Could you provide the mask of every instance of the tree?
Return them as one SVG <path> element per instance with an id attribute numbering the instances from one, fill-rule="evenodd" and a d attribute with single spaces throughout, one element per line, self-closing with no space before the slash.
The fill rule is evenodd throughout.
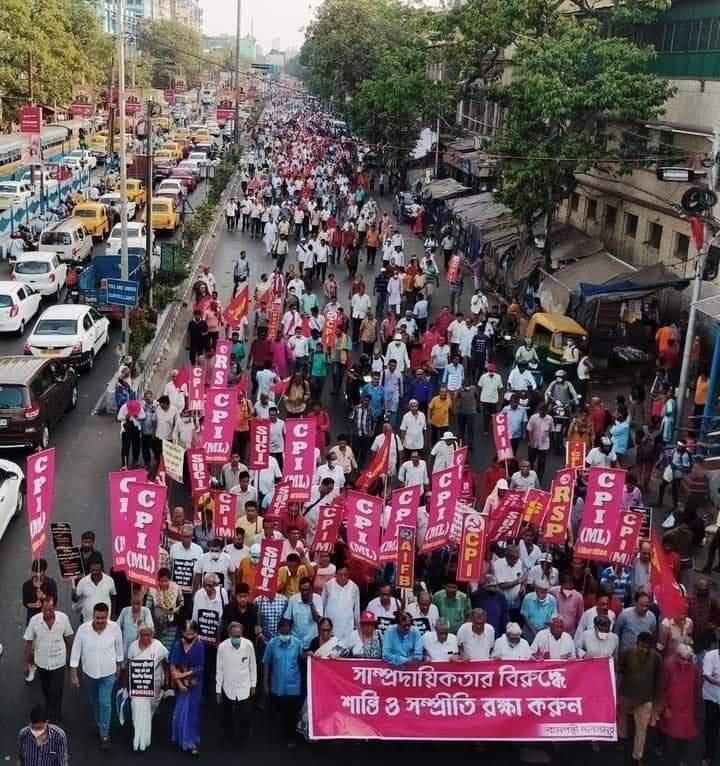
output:
<path id="1" fill-rule="evenodd" d="M 152 58 L 152 85 L 159 88 L 171 87 L 178 72 L 183 72 L 188 81 L 198 80 L 204 66 L 202 40 L 200 33 L 188 26 L 176 21 L 160 19 L 158 20 L 146 20 L 138 25 L 137 36 L 137 47 L 140 52 Z"/>
<path id="2" fill-rule="evenodd" d="M 596 22 L 560 16 L 551 34 L 519 38 L 513 62 L 513 79 L 510 87 L 498 89 L 497 94 L 509 107 L 509 120 L 505 131 L 494 144 L 493 150 L 501 157 L 503 188 L 497 194 L 531 230 L 533 222 L 545 219 L 545 254 L 548 259 L 551 248 L 550 223 L 561 201 L 568 197 L 574 187 L 576 174 L 585 172 L 599 163 L 607 170 L 619 170 L 630 161 L 622 146 L 622 136 L 613 136 L 612 125 L 655 118 L 672 91 L 666 82 L 648 72 L 648 64 L 654 54 L 651 50 L 638 48 L 625 39 L 601 37 Z"/>

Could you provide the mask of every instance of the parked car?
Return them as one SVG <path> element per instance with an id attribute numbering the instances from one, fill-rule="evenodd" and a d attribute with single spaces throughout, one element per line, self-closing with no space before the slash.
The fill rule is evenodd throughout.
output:
<path id="1" fill-rule="evenodd" d="M 38 252 L 28 252 L 19 256 L 13 266 L 11 277 L 13 281 L 22 282 L 28 284 L 43 296 L 53 296 L 59 300 L 66 281 L 67 265 L 61 262 L 56 252 Z"/>
<path id="2" fill-rule="evenodd" d="M 32 331 L 24 347 L 24 354 L 39 357 L 56 357 L 89 371 L 93 368 L 96 355 L 109 343 L 109 320 L 98 312 L 94 307 L 85 305 L 58 305 L 50 307 L 43 312 Z"/>
<path id="3" fill-rule="evenodd" d="M 41 302 L 41 295 L 29 285 L 14 281 L 0 281 L 0 332 L 16 332 L 21 336 L 24 332 L 26 325 L 37 315 Z"/>
<path id="4" fill-rule="evenodd" d="M 43 189 L 45 194 L 53 193 L 57 190 L 58 182 L 46 169 L 42 173 L 42 182 L 41 179 L 41 172 L 39 168 L 35 168 L 34 172 L 30 170 L 25 171 L 21 177 L 21 181 L 31 185 L 35 192 L 38 193 Z"/>
<path id="5" fill-rule="evenodd" d="M 188 168 L 177 167 L 172 172 L 170 178 L 180 180 L 185 187 L 187 193 L 191 192 L 196 188 L 198 181 L 197 176 Z"/>
<path id="6" fill-rule="evenodd" d="M 4 535 L 10 523 L 15 519 L 22 516 L 25 507 L 26 483 L 23 471 L 16 463 L 0 458 L 0 539 Z"/>
<path id="7" fill-rule="evenodd" d="M 4 210 L 12 206 L 21 205 L 34 194 L 34 188 L 29 182 L 23 181 L 0 181 L 0 210 Z"/>
<path id="8" fill-rule="evenodd" d="M 39 252 L 54 252 L 62 262 L 80 263 L 92 258 L 93 242 L 92 237 L 83 224 L 77 218 L 69 218 L 55 223 L 41 232 L 39 244 Z"/>
<path id="9" fill-rule="evenodd" d="M 0 356 L 0 448 L 47 448 L 50 443 L 51 429 L 68 409 L 74 409 L 78 401 L 78 376 L 73 368 L 54 359 L 40 358 L 30 358 L 26 356 Z M 0 461 L 0 468 L 16 474 L 15 468 L 3 464 L 7 461 Z"/>

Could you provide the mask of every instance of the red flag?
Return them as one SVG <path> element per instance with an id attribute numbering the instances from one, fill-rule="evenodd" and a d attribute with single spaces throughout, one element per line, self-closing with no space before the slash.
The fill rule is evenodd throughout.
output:
<path id="1" fill-rule="evenodd" d="M 311 338 L 311 330 L 309 321 L 309 317 L 307 315 L 303 315 L 302 317 L 301 330 L 301 334 L 306 338 Z"/>
<path id="2" fill-rule="evenodd" d="M 288 378 L 283 379 L 278 382 L 273 384 L 271 387 L 272 392 L 274 393 L 276 397 L 283 397 L 287 391 L 291 380 L 291 376 L 286 377 Z"/>
<path id="3" fill-rule="evenodd" d="M 248 314 L 249 302 L 249 287 L 246 283 L 231 300 L 227 306 L 223 314 L 223 318 L 226 324 L 231 328 L 238 327 L 242 319 Z"/>
<path id="4" fill-rule="evenodd" d="M 370 488 L 379 478 L 388 473 L 392 433 L 386 433 L 384 442 L 377 451 L 367 467 L 362 471 L 358 477 L 355 487 L 358 491 L 367 492 Z"/>
<path id="5" fill-rule="evenodd" d="M 662 616 L 670 618 L 677 618 L 687 613 L 688 606 L 687 601 L 680 588 L 673 574 L 672 569 L 667 559 L 656 529 L 651 529 L 651 538 L 650 584 Z"/>
<path id="6" fill-rule="evenodd" d="M 237 389 L 239 395 L 246 396 L 250 388 L 250 373 L 244 373 L 237 382 Z"/>
<path id="7" fill-rule="evenodd" d="M 693 241 L 697 250 L 700 251 L 704 243 L 705 223 L 699 216 L 694 216 L 689 219 Z"/>

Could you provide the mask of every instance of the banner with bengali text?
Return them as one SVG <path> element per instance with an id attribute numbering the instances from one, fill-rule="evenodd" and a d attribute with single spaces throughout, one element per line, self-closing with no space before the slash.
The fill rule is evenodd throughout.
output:
<path id="1" fill-rule="evenodd" d="M 515 662 L 487 661 L 458 664 L 441 662 L 405 669 L 370 660 L 319 660 L 311 657 L 308 661 L 308 711 L 310 739 L 483 740 L 514 741 L 617 741 L 616 696 L 612 660 L 608 658 L 573 661 Z"/>

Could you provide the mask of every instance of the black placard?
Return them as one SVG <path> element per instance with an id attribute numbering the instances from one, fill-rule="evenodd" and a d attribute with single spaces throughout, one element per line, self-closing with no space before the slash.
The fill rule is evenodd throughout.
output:
<path id="1" fill-rule="evenodd" d="M 220 615 L 215 611 L 211 609 L 198 609 L 197 621 L 199 628 L 199 637 L 203 642 L 214 645 L 217 643 L 217 637 L 220 619 Z"/>
<path id="2" fill-rule="evenodd" d="M 640 506 L 631 506 L 629 510 L 642 513 L 643 515 L 643 520 L 640 531 L 640 540 L 650 540 L 650 531 L 652 527 L 652 508 Z"/>
<path id="3" fill-rule="evenodd" d="M 82 577 L 84 574 L 82 558 L 79 547 L 69 547 L 56 549 L 56 555 L 61 577 L 63 579 L 72 579 L 78 577 Z"/>
<path id="4" fill-rule="evenodd" d="M 53 544 L 55 550 L 67 548 L 73 548 L 71 524 L 67 522 L 51 522 L 50 526 Z"/>
<path id="5" fill-rule="evenodd" d="M 136 658 L 129 661 L 129 694 L 131 698 L 153 698 L 155 694 L 154 682 L 155 662 L 153 658 Z"/>
<path id="6" fill-rule="evenodd" d="M 418 630 L 422 637 L 426 633 L 431 631 L 431 627 L 429 619 L 426 617 L 415 617 L 412 621 L 413 626 Z"/>
<path id="7" fill-rule="evenodd" d="M 397 624 L 397 619 L 381 616 L 377 618 L 377 629 L 381 636 L 382 637 L 387 628 L 393 625 Z"/>
<path id="8" fill-rule="evenodd" d="M 173 581 L 180 587 L 183 592 L 192 592 L 192 587 L 194 572 L 195 561 L 191 559 L 173 559 L 172 566 Z"/>

